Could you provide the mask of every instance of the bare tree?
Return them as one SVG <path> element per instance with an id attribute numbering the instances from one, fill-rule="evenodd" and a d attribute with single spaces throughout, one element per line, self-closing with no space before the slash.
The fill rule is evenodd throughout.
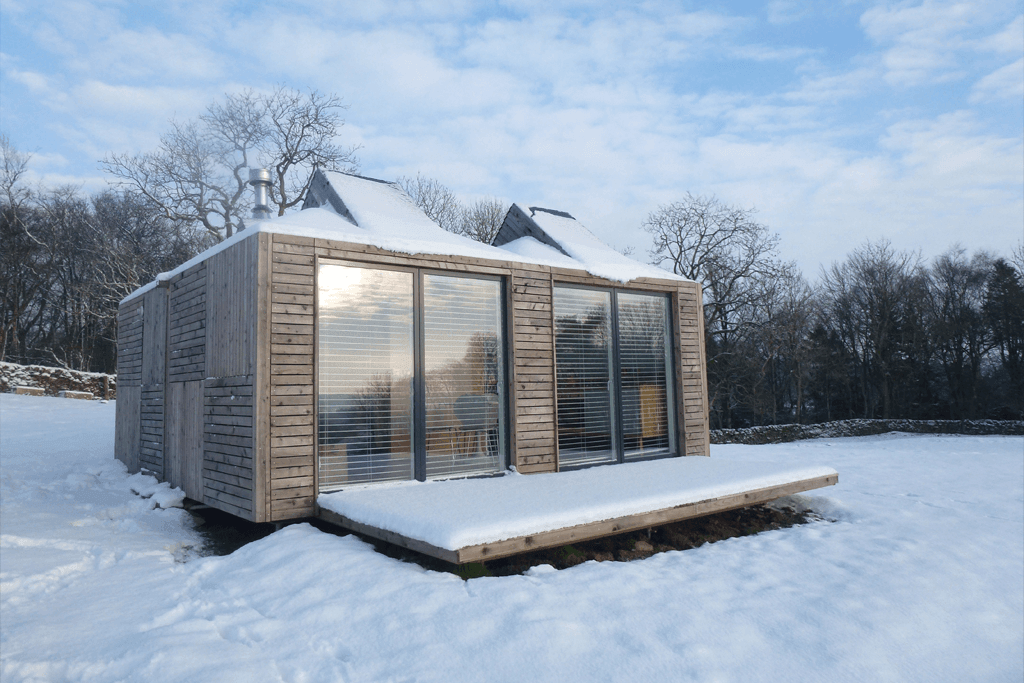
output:
<path id="1" fill-rule="evenodd" d="M 398 178 L 397 182 L 430 219 L 449 232 L 459 233 L 463 210 L 462 204 L 453 191 L 436 179 L 417 174 L 415 178 L 403 177 Z"/>
<path id="2" fill-rule="evenodd" d="M 987 284 L 994 262 L 988 254 L 981 252 L 968 259 L 963 248 L 956 245 L 937 258 L 931 272 L 932 327 L 936 349 L 947 379 L 953 418 L 972 419 L 977 417 L 983 358 L 991 348 L 991 338 L 983 310 Z"/>
<path id="3" fill-rule="evenodd" d="M 458 232 L 479 242 L 490 244 L 500 228 L 509 209 L 509 204 L 492 196 L 475 202 L 462 210 L 461 220 Z"/>
<path id="4" fill-rule="evenodd" d="M 462 235 L 483 243 L 489 244 L 500 228 L 510 205 L 497 198 L 491 197 L 481 199 L 468 206 L 463 204 L 453 191 L 438 180 L 418 174 L 415 178 L 400 177 L 397 182 L 429 218 L 447 231 Z"/>
<path id="5" fill-rule="evenodd" d="M 225 97 L 224 103 L 213 103 L 197 119 L 181 123 L 173 122 L 155 151 L 138 154 L 110 154 L 102 162 L 104 169 L 116 179 L 116 184 L 140 194 L 170 221 L 199 223 L 211 235 L 227 237 L 244 228 L 247 211 L 248 167 L 269 167 L 273 177 L 271 200 L 278 208 L 278 216 L 303 201 L 313 167 L 350 171 L 357 170 L 356 147 L 340 148 L 334 140 L 344 123 L 340 112 L 346 108 L 338 96 L 322 94 L 314 90 L 304 93 L 280 85 L 267 95 L 250 90 Z"/>
<path id="6" fill-rule="evenodd" d="M 1006 403 L 1011 415 L 1018 420 L 1024 417 L 1024 268 L 1018 269 L 1004 259 L 997 259 L 993 265 L 986 289 L 983 309 L 1001 367 L 1007 375 L 1009 389 Z"/>
<path id="7" fill-rule="evenodd" d="M 777 250 L 779 238 L 765 226 L 753 220 L 754 209 L 740 209 L 725 204 L 713 197 L 694 196 L 688 193 L 684 200 L 660 207 L 648 216 L 642 227 L 653 236 L 654 246 L 650 252 L 656 264 L 671 263 L 673 272 L 701 283 L 703 288 L 706 346 L 708 354 L 709 397 L 716 420 L 724 426 L 732 426 L 732 409 L 739 403 L 742 379 L 747 373 L 743 359 L 737 355 L 745 328 L 753 324 L 755 310 L 764 304 L 766 293 L 765 285 L 778 277 L 786 265 L 779 260 Z"/>
<path id="8" fill-rule="evenodd" d="M 0 304 L 2 308 L 0 323 L 0 358 L 7 358 L 9 349 L 18 342 L 20 325 L 27 308 L 35 298 L 37 290 L 42 284 L 41 278 L 32 277 L 32 254 L 42 245 L 32 236 L 26 221 L 29 213 L 26 209 L 33 193 L 22 183 L 30 157 L 14 148 L 6 134 L 0 134 L 0 201 L 2 208 L 0 219 Z"/>
<path id="9" fill-rule="evenodd" d="M 922 290 L 926 283 L 918 254 L 894 251 L 886 240 L 876 244 L 868 243 L 856 250 L 841 264 L 834 264 L 822 273 L 820 289 L 823 308 L 823 319 L 845 346 L 858 365 L 863 417 L 893 418 L 894 399 L 906 354 L 905 341 L 912 330 L 913 308 L 920 305 Z"/>

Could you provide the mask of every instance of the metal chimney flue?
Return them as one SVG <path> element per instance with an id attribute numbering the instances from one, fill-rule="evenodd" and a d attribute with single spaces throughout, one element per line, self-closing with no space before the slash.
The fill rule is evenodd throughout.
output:
<path id="1" fill-rule="evenodd" d="M 255 195 L 255 204 L 252 211 L 252 219 L 267 219 L 271 218 L 271 212 L 269 196 L 269 192 L 271 184 L 271 175 L 269 170 L 261 168 L 249 168 L 249 184 L 254 187 Z"/>

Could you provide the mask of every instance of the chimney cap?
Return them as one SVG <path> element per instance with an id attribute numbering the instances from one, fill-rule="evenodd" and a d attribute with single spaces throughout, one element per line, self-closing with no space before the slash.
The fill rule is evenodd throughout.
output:
<path id="1" fill-rule="evenodd" d="M 249 183 L 247 184 L 255 185 L 259 183 L 271 183 L 271 175 L 269 170 L 265 168 L 249 168 Z"/>

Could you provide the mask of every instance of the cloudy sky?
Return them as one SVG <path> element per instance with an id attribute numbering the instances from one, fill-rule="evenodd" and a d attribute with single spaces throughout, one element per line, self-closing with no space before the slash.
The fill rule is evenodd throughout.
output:
<path id="1" fill-rule="evenodd" d="M 387 179 L 419 172 L 439 179 L 467 200 L 489 195 L 569 211 L 614 247 L 634 246 L 641 257 L 650 243 L 639 227 L 648 213 L 691 192 L 758 209 L 758 219 L 782 236 L 782 256 L 796 260 L 809 277 L 867 240 L 890 239 L 895 246 L 933 257 L 956 242 L 1005 254 L 1024 238 L 1024 2 L 861 2 L 777 0 L 769 3 L 611 2 L 510 0 L 496 3 L 387 1 L 251 3 L 216 0 L 115 1 L 1 0 L 0 13 L 0 127 L 16 147 L 32 153 L 33 179 L 49 184 L 75 182 L 92 192 L 106 183 L 97 163 L 106 153 L 151 150 L 171 118 L 190 119 L 226 92 L 284 84 L 338 94 L 349 104 L 341 142 L 360 145 L 361 173 Z"/>

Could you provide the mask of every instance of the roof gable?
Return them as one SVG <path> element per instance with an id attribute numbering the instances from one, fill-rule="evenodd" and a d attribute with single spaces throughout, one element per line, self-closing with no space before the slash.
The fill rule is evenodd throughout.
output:
<path id="1" fill-rule="evenodd" d="M 507 213 L 501 227 L 490 243 L 494 246 L 500 247 L 523 237 L 531 237 L 542 243 L 547 245 L 567 256 L 570 255 L 533 220 L 532 215 L 536 210 L 549 211 L 535 207 L 530 207 L 529 214 L 517 204 L 513 204 Z M 556 212 L 568 217 L 572 218 L 569 214 L 562 212 Z"/>

